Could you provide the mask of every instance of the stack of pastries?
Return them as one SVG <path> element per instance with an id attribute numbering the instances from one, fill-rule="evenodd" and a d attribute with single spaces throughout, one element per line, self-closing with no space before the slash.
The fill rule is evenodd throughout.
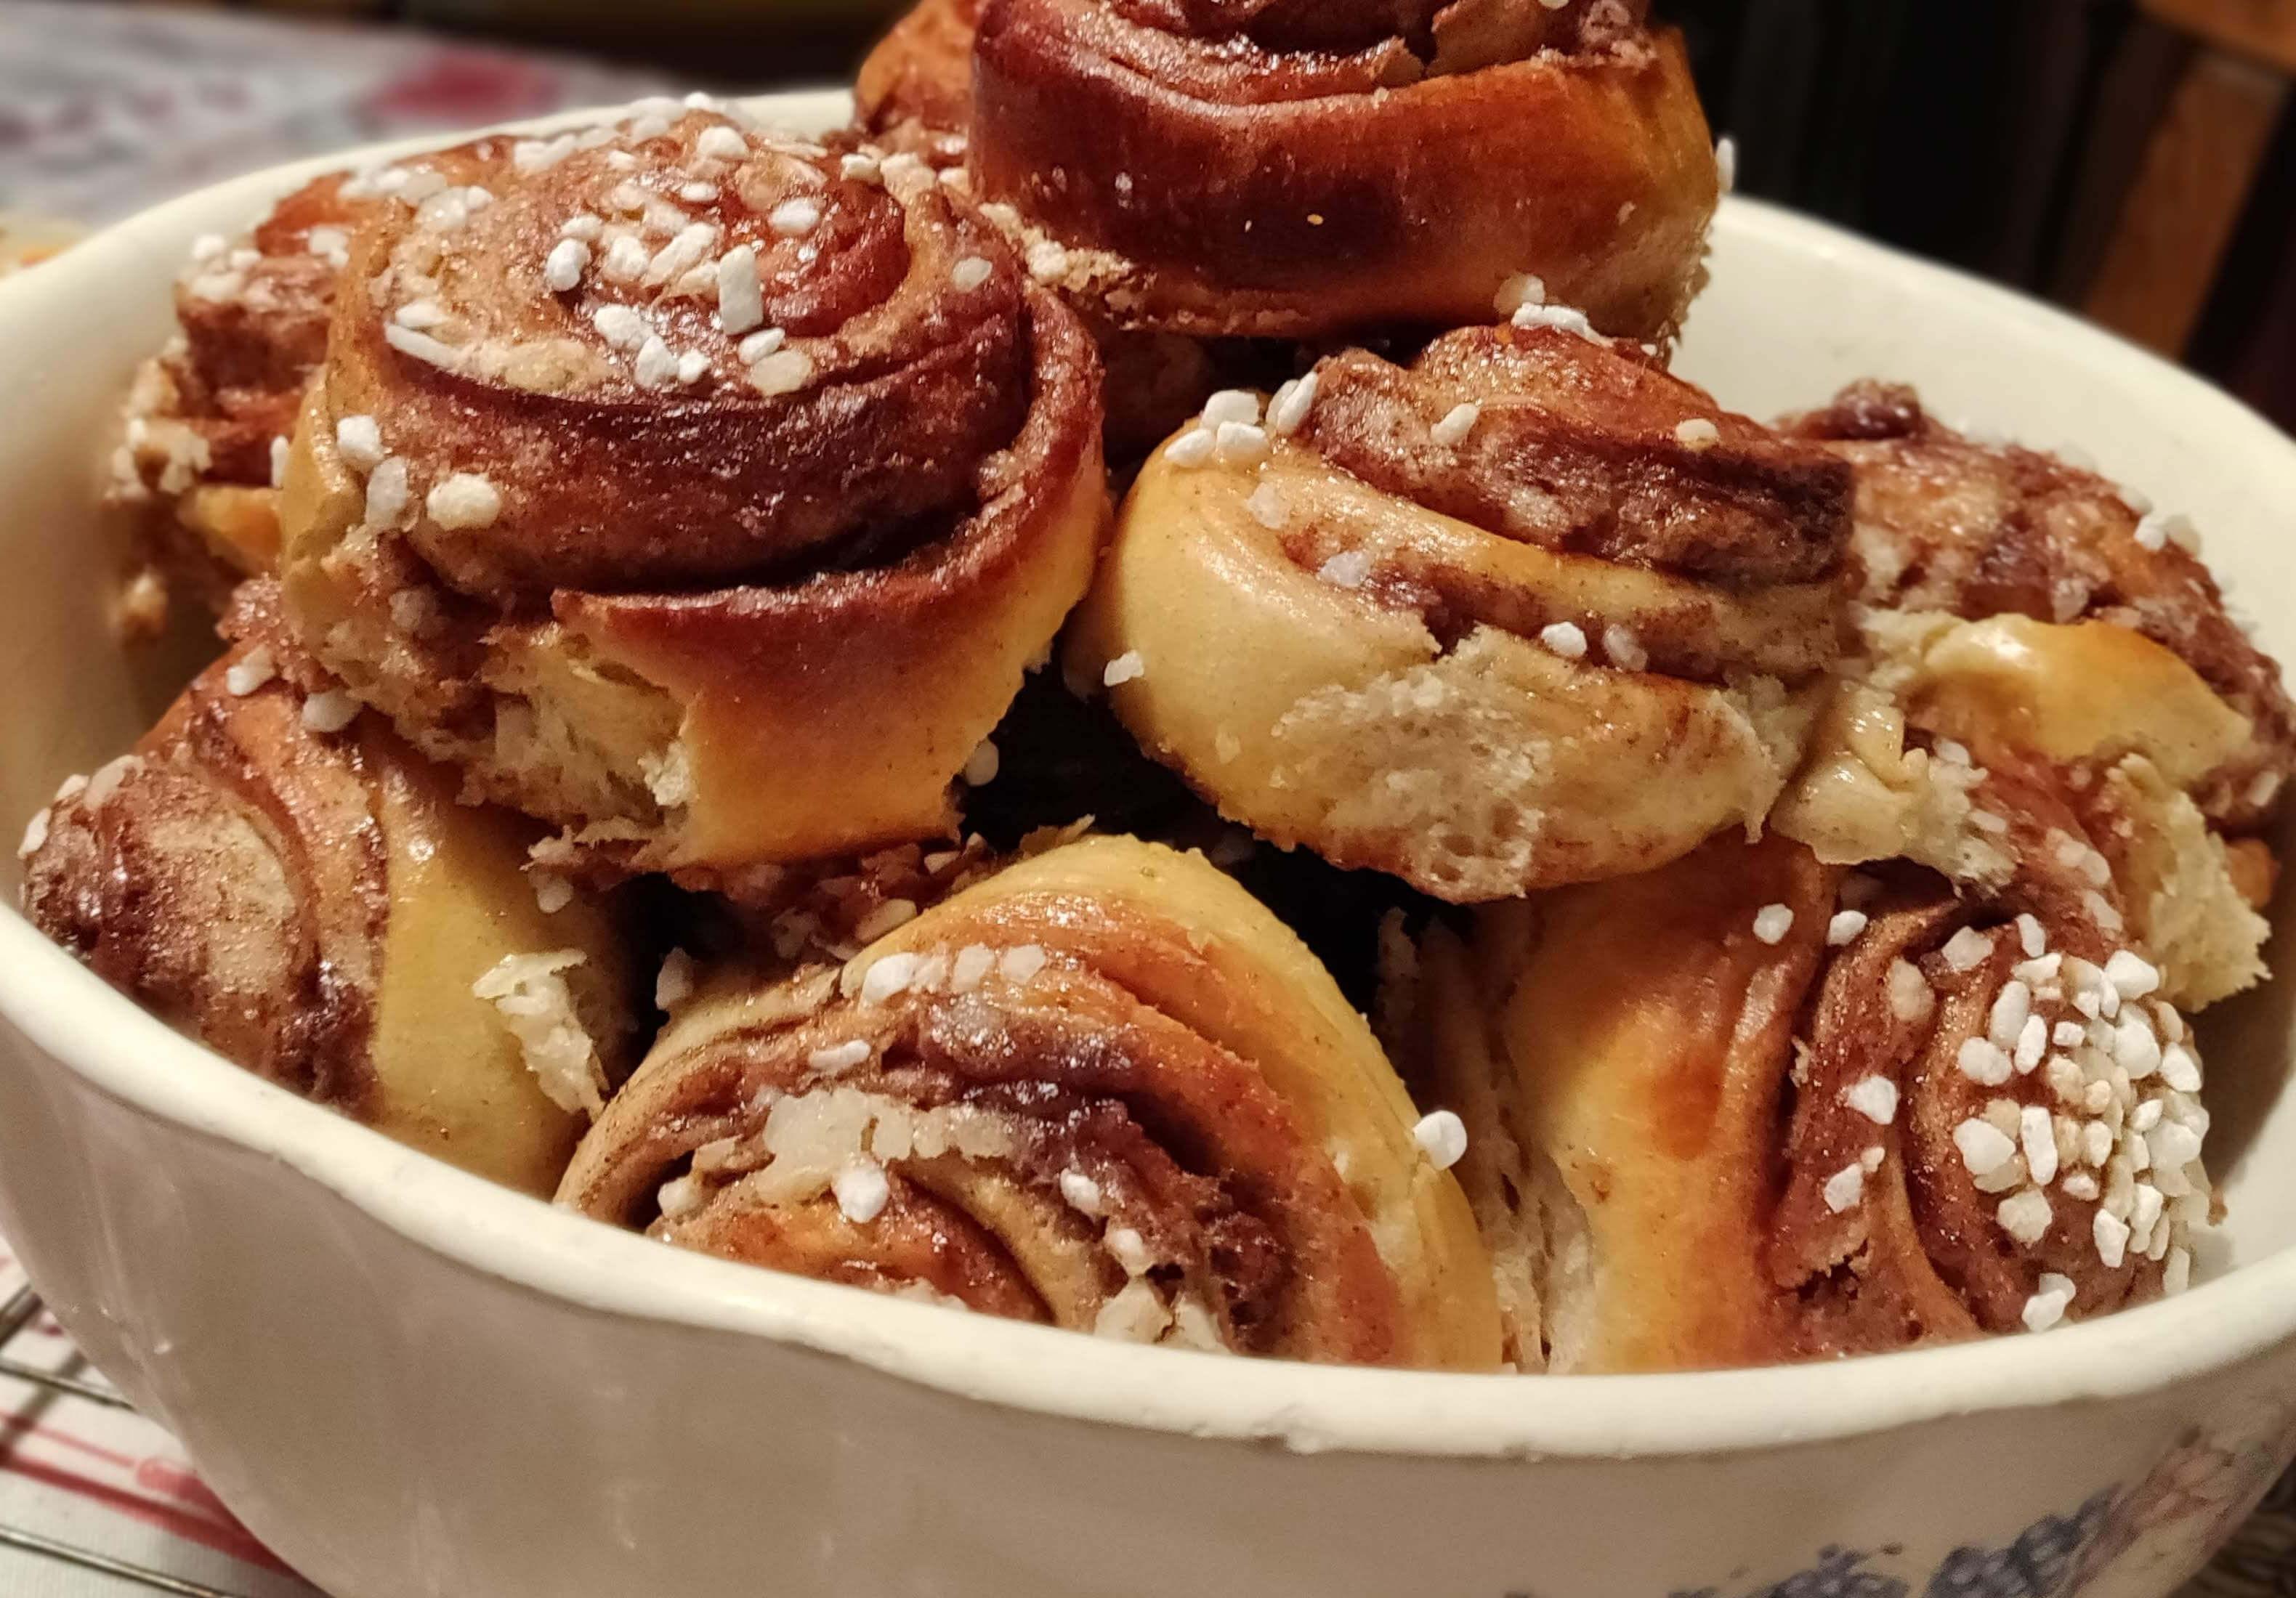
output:
<path id="1" fill-rule="evenodd" d="M 851 127 L 802 139 L 701 96 L 330 176 L 288 198 L 243 241 L 202 240 L 176 291 L 183 332 L 135 384 L 115 473 L 140 530 L 122 619 L 148 630 L 173 599 L 215 607 L 230 647 L 131 753 L 63 787 L 23 843 L 29 913 L 102 976 L 253 1071 L 466 1168 L 686 1250 L 969 1310 L 1194 1350 L 1473 1371 L 1644 1371 L 1807 1359 L 2055 1326 L 2183 1290 L 2217 1218 L 2194 1011 L 2258 983 L 2276 861 L 2261 838 L 2296 759 L 2296 712 L 2172 518 L 2063 460 L 1962 437 L 1881 383 L 1767 425 L 1667 371 L 1726 180 L 1674 36 L 1634 0 L 925 0 L 864 67 Z"/>

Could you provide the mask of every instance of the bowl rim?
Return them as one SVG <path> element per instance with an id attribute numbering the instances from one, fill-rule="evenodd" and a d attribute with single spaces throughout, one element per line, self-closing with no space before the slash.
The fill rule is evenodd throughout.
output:
<path id="1" fill-rule="evenodd" d="M 906 1301 L 671 1249 L 492 1184 L 422 1155 L 242 1069 L 141 1010 L 7 908 L 0 908 L 0 1017 L 87 1087 L 155 1119 L 288 1168 L 430 1256 L 577 1309 L 765 1340 L 831 1356 L 940 1394 L 1054 1418 L 1209 1439 L 1274 1442 L 1292 1450 L 1469 1459 L 1653 1459 L 1764 1450 L 1861 1436 L 1964 1415 L 2136 1397 L 2234 1365 L 2296 1339 L 2296 1247 L 2242 1266 L 2183 1296 L 2050 1332 L 1810 1364 L 1664 1374 L 1542 1376 L 1412 1372 L 1250 1361 L 1123 1344 Z M 2176 367 L 2051 307 L 1775 207 L 1733 196 L 1717 230 L 1789 251 L 1817 252 L 2023 326 L 2158 391 L 2163 407 L 2192 408 L 2233 439 L 2226 451 L 2276 455 L 2296 486 L 2296 444 L 2233 397 Z M 144 253 L 258 214 L 277 195 L 320 173 L 477 136 L 469 133 L 396 141 L 269 168 L 198 191 L 115 225 L 53 259 L 0 282 L 0 348 L 20 318 L 73 314 L 71 261 L 95 254 Z M 801 127 L 830 126 L 844 117 L 845 91 L 821 89 L 746 100 L 762 118 Z M 584 124 L 595 110 L 512 125 L 512 132 Z"/>

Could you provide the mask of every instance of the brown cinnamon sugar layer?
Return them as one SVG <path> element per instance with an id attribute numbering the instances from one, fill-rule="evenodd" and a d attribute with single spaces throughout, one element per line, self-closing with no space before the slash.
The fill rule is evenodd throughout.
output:
<path id="1" fill-rule="evenodd" d="M 451 155 L 451 179 L 366 228 L 290 471 L 289 611 L 327 662 L 426 750 L 463 767 L 473 790 L 567 827 L 570 840 L 632 868 L 724 873 L 944 833 L 948 788 L 1084 586 L 1103 520 L 1097 359 L 1076 319 L 1028 280 L 996 229 L 951 201 L 915 162 L 890 178 L 809 144 L 767 140 L 724 117 L 678 110 L 547 142 L 483 141 Z M 437 157 L 413 167 L 426 189 L 446 174 Z"/>
<path id="2" fill-rule="evenodd" d="M 2233 828 L 2253 826 L 2270 812 L 2296 764 L 2296 717 L 2276 666 L 2229 616 L 2217 582 L 2196 554 L 2196 537 L 2185 520 L 2154 512 L 2093 472 L 2031 449 L 1973 441 L 1926 414 L 1911 389 L 1866 383 L 1846 390 L 1827 408 L 1787 421 L 1789 431 L 1823 444 L 1857 470 L 1857 540 L 1869 605 L 1907 611 L 1938 611 L 1972 620 L 2013 614 L 2055 625 L 2093 621 L 2130 630 L 2170 649 L 2253 727 L 2242 750 L 2197 790 L 2210 820 Z"/>
<path id="3" fill-rule="evenodd" d="M 1791 841 L 1719 840 L 1652 874 L 1574 889 L 1484 913 L 1471 945 L 1434 938 L 1421 955 L 1439 994 L 1466 995 L 1475 1020 L 1423 1004 L 1413 1057 L 1431 1098 L 1459 1109 L 1486 1154 L 1460 1171 L 1487 1234 L 1512 1239 L 1511 1350 L 1526 1365 L 1575 1371 L 1659 1370 L 1777 1363 L 2047 1327 L 2179 1291 L 2190 1278 L 2192 1236 L 2212 1221 L 2198 1052 L 2182 1016 L 2158 996 L 2160 973 L 2121 925 L 2122 897 L 2071 798 L 2040 773 L 1991 777 L 1986 801 L 2007 819 L 2023 865 L 1998 895 L 1961 897 L 1930 871 L 1900 864 L 1844 873 Z"/>
<path id="4" fill-rule="evenodd" d="M 2031 450 L 1973 441 L 1932 421 L 1909 389 L 1865 383 L 1788 426 L 1839 455 L 1857 471 L 1857 543 L 1864 584 L 1857 615 L 1863 648 L 1822 719 L 1811 758 L 1771 815 L 1770 825 L 1838 865 L 1902 858 L 1926 864 L 1965 891 L 1989 897 L 2021 869 L 2013 832 L 1975 785 L 2015 772 L 2075 797 L 2096 880 L 2092 917 L 2155 964 L 2162 999 L 2195 1009 L 2259 981 L 2268 927 L 2254 903 L 2277 869 L 2264 841 L 2226 836 L 2259 827 L 2276 812 L 2296 747 L 2278 671 L 2233 622 L 2182 519 L 2158 514 L 2088 471 Z"/>
<path id="5" fill-rule="evenodd" d="M 324 356 L 327 325 L 344 246 L 365 208 L 340 196 L 341 176 L 319 178 L 281 202 L 255 230 L 250 244 L 258 258 L 242 268 L 232 267 L 229 254 L 177 285 L 175 303 L 186 342 L 182 358 L 169 363 L 186 419 L 209 438 L 213 454 L 209 479 L 253 486 L 271 485 L 270 441 L 289 435 L 304 385 Z"/>
<path id="6" fill-rule="evenodd" d="M 546 913 L 521 870 L 534 832 L 513 816 L 455 804 L 452 781 L 345 699 L 297 648 L 278 619 L 275 588 L 263 579 L 244 586 L 225 626 L 234 645 L 196 679 L 135 751 L 66 788 L 36 823 L 27 857 L 26 910 L 37 925 L 128 995 L 254 1072 L 451 1162 L 529 1191 L 548 1192 L 570 1152 L 582 1119 L 578 1104 L 560 1102 L 501 1015 L 474 987 L 503 963 L 562 956 L 565 1020 L 599 1090 L 625 1071 L 627 1019 L 613 926 L 597 906 L 570 900 Z"/>
<path id="7" fill-rule="evenodd" d="M 1448 0 L 1370 0 L 1365 4 L 1330 4 L 1325 0 L 1111 0 L 1104 9 L 1123 25 L 1169 37 L 1161 54 L 1154 37 L 1132 38 L 1125 58 L 1143 70 L 1161 67 L 1192 90 L 1242 102 L 1267 97 L 1365 91 L 1514 61 L 1546 52 L 1584 54 L 1612 50 L 1644 35 L 1648 0 L 1563 0 L 1558 4 L 1511 0 L 1460 6 Z M 923 0 L 900 19 L 864 63 L 855 89 L 860 125 L 867 133 L 924 154 L 919 129 L 962 136 L 972 122 L 972 53 L 983 0 Z"/>
<path id="8" fill-rule="evenodd" d="M 324 356 L 328 322 L 350 234 L 371 209 L 373 201 L 344 195 L 345 174 L 333 174 L 316 180 L 279 202 L 240 247 L 226 246 L 197 260 L 176 288 L 175 302 L 185 342 L 181 355 L 162 361 L 175 383 L 182 417 L 209 439 L 213 453 L 209 479 L 260 488 L 272 485 L 270 442 L 291 433 L 303 388 Z"/>
<path id="9" fill-rule="evenodd" d="M 1147 751 L 1262 838 L 1398 875 L 1440 898 L 1472 902 L 1652 868 L 1729 825 L 1758 828 L 1802 750 L 1823 676 L 1842 645 L 1849 473 L 1819 450 L 1783 439 L 1607 341 L 1551 327 L 1509 327 L 1446 334 L 1406 370 L 1360 351 L 1333 356 L 1270 398 L 1225 393 L 1144 467 L 1124 508 L 1116 546 L 1070 636 L 1071 681 L 1107 685 L 1114 709 Z"/>
<path id="10" fill-rule="evenodd" d="M 896 25 L 861 69 L 850 143 L 861 160 L 922 159 L 1015 235 L 1035 275 L 1086 316 L 1106 363 L 1111 455 L 1135 461 L 1216 388 L 1276 381 L 1292 370 L 1293 340 L 1368 337 L 1490 321 L 1513 312 L 1529 288 L 1587 309 L 1606 332 L 1666 339 L 1693 289 L 1716 188 L 1715 162 L 1673 38 L 1649 34 L 1643 5 L 1618 0 L 1476 0 L 1472 4 L 1239 4 L 1140 0 L 1019 4 L 924 0 Z"/>
<path id="11" fill-rule="evenodd" d="M 1566 0 L 1561 4 L 1505 4 L 1458 7 L 1452 0 L 1114 0 L 1108 9 L 1129 21 L 1186 37 L 1214 41 L 1242 37 L 1272 52 L 1350 56 L 1370 52 L 1383 63 L 1405 57 L 1427 74 L 1464 70 L 1459 60 L 1471 40 L 1477 54 L 1494 60 L 1499 45 L 1513 58 L 1549 49 L 1564 53 L 1610 45 L 1645 26 L 1648 0 Z"/>
<path id="12" fill-rule="evenodd" d="M 125 441 L 115 464 L 114 498 L 144 505 L 143 559 L 161 577 L 221 612 L 238 582 L 275 570 L 277 556 L 276 452 L 291 432 L 305 386 L 324 356 L 329 318 L 350 234 L 373 203 L 344 190 L 347 175 L 332 173 L 285 197 L 242 241 L 202 238 L 174 291 L 180 335 L 142 369 L 127 408 Z"/>
<path id="13" fill-rule="evenodd" d="M 1407 370 L 1359 349 L 1335 355 L 1318 365 L 1316 399 L 1300 436 L 1332 463 L 1388 492 L 1511 538 L 1562 552 L 1743 586 L 1806 582 L 1831 577 L 1841 569 L 1849 475 L 1822 454 L 1731 413 L 1652 361 L 1559 331 L 1474 328 L 1441 337 Z M 1456 407 L 1472 403 L 1479 413 L 1472 430 L 1459 441 L 1438 444 L 1433 434 Z"/>
<path id="14" fill-rule="evenodd" d="M 1557 301 L 1582 307 L 1606 332 L 1654 339 L 1670 332 L 1692 292 L 1719 184 L 1710 140 L 1677 36 L 1647 30 L 1639 6 L 1599 0 L 1552 8 L 1534 0 L 1473 4 L 1217 4 L 1208 0 L 984 0 L 979 12 L 969 94 L 922 64 L 962 36 L 960 8 L 931 3 L 898 31 L 865 79 L 864 124 L 876 127 L 898 116 L 967 116 L 965 167 L 975 198 L 1012 208 L 1011 221 L 1032 241 L 1069 253 L 1043 270 L 1112 324 L 1210 333 L 1295 338 L 1385 323 L 1452 327 L 1493 318 L 1510 280 L 1533 274 Z"/>
<path id="15" fill-rule="evenodd" d="M 373 1112 L 379 1092 L 370 1052 L 377 957 L 389 921 L 386 848 L 363 782 L 362 758 L 302 727 L 300 692 L 279 676 L 244 696 L 230 692 L 231 672 L 276 636 L 275 594 L 244 600 L 228 624 L 242 641 L 189 686 L 135 752 L 50 810 L 45 845 L 30 857 L 26 904 L 35 921 L 105 978 L 270 1079 L 356 1116 Z"/>
<path id="16" fill-rule="evenodd" d="M 857 126 L 870 139 L 885 147 L 939 161 L 963 156 L 963 136 L 972 121 L 972 50 L 981 0 L 923 0 L 898 20 L 862 64 L 854 88 Z"/>
<path id="17" fill-rule="evenodd" d="M 837 179 L 820 160 L 767 150 L 737 165 L 707 157 L 658 155 L 648 179 L 618 176 L 601 152 L 578 152 L 526 181 L 503 182 L 492 203 L 451 232 L 431 238 L 411 216 L 363 234 L 326 377 L 336 414 L 372 414 L 386 439 L 416 439 L 462 471 L 520 483 L 521 492 L 484 526 L 415 525 L 415 547 L 456 591 L 503 603 L 561 589 L 675 590 L 709 587 L 822 559 L 857 565 L 898 551 L 898 533 L 915 519 L 968 509 L 980 458 L 1012 443 L 1030 406 L 1030 315 L 1023 278 L 987 224 L 939 202 L 906 206 L 881 185 Z M 611 211 L 620 194 L 647 261 L 625 285 L 601 263 L 572 291 L 551 291 L 540 274 L 565 222 L 586 202 Z M 755 264 L 759 319 L 737 335 L 718 316 L 718 262 L 743 250 Z M 647 339 L 708 363 L 698 381 L 640 369 Z M 385 332 L 396 324 L 453 353 L 443 362 L 409 356 Z M 783 349 L 744 365 L 738 346 L 759 327 L 783 330 Z M 714 200 L 681 201 L 685 166 L 715 166 Z M 440 321 L 406 329 L 406 305 L 438 308 Z M 617 345 L 627 320 L 597 325 L 601 311 L 642 319 Z M 968 259 L 986 268 L 978 282 L 955 269 Z"/>
<path id="18" fill-rule="evenodd" d="M 2168 1249 L 2186 1247 L 2189 1226 L 2209 1221 L 2208 1179 L 2177 1160 L 2143 1177 L 2171 1202 L 2131 1249 L 2114 1228 L 2136 1217 L 2134 1117 L 2150 1101 L 2154 1125 L 2207 1127 L 2196 1096 L 2199 1064 L 2175 1011 L 2125 996 L 2115 982 L 2144 987 L 2112 961 L 2128 945 L 2122 892 L 2111 876 L 2101 891 L 2081 868 L 2095 851 L 2087 820 L 2054 785 L 1995 774 L 1988 801 L 2008 816 L 2022 866 L 2001 897 L 1969 905 L 1926 873 L 1890 873 L 1864 907 L 1867 927 L 1827 960 L 1800 1024 L 1803 1044 L 1784 1157 L 1791 1173 L 1766 1246 L 1771 1280 L 1795 1305 L 1792 1357 L 1878 1350 L 1913 1342 L 2017 1331 L 2051 1274 L 2072 1284 L 2070 1316 L 2099 1315 L 2160 1294 Z M 1876 1146 L 1885 1152 L 1855 1202 L 1837 1209 L 1836 1176 Z M 1898 1110 L 1886 1127 L 1868 1115 L 1876 1078 L 1897 1087 Z M 2193 1074 L 2172 1086 L 2156 1075 L 2164 1046 L 2181 1049 Z M 2101 1020 L 2109 987 L 2113 1018 Z"/>
<path id="19" fill-rule="evenodd" d="M 844 968 L 803 968 L 778 979 L 730 969 L 707 981 L 581 1148 L 560 1201 L 676 1243 L 758 1265 L 1136 1341 L 1294 1358 L 1476 1368 L 1497 1356 L 1487 1272 L 1456 1190 L 1412 1143 L 1413 1111 L 1362 1023 L 1289 932 L 1204 861 L 1123 839 L 1070 844 L 1006 870 L 884 937 Z"/>

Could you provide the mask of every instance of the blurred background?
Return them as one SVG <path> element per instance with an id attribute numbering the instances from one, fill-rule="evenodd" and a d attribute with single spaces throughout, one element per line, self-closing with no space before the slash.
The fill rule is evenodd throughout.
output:
<path id="1" fill-rule="evenodd" d="M 1658 0 L 1688 33 L 1715 127 L 1738 140 L 1742 187 L 2053 299 L 2196 366 L 2296 429 L 2296 125 L 2288 88 L 2296 73 L 2296 0 Z M 758 88 L 844 78 L 900 0 L 0 0 L 0 211 L 24 217 L 94 223 L 230 172 L 334 144 L 678 87 Z"/>

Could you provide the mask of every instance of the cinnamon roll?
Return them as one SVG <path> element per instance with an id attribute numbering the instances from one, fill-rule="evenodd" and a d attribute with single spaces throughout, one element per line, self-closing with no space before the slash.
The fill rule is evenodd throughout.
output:
<path id="1" fill-rule="evenodd" d="M 324 357 L 336 279 L 348 260 L 348 242 L 373 199 L 351 175 L 332 173 L 285 197 L 242 241 L 203 235 L 174 290 L 179 334 L 140 371 L 126 407 L 125 438 L 114 454 L 112 499 L 140 510 L 140 568 L 127 590 L 135 630 L 156 628 L 171 591 L 180 590 L 220 613 L 238 583 L 276 568 L 279 541 L 276 488 L 305 385 Z"/>
<path id="2" fill-rule="evenodd" d="M 961 165 L 972 117 L 972 53 L 981 0 L 923 0 L 895 24 L 860 66 L 854 88 L 857 127 L 871 141 L 889 151 L 914 155 L 938 166 Z"/>
<path id="3" fill-rule="evenodd" d="M 123 991 L 251 1071 L 459 1167 L 540 1195 L 552 1192 L 584 1127 L 628 1068 L 633 1019 L 618 930 L 607 911 L 562 881 L 522 874 L 534 829 L 513 815 L 455 803 L 455 783 L 316 672 L 280 626 L 271 584 L 246 584 L 225 626 L 234 645 L 194 681 L 135 751 L 66 784 L 25 836 L 27 914 L 41 929 Z"/>
<path id="4" fill-rule="evenodd" d="M 594 1217 L 705 1252 L 822 1278 L 1133 1340 L 1302 1359 L 1468 1368 L 1495 1365 L 1498 1335 L 1488 1270 L 1458 1188 L 1414 1139 L 1415 1110 L 1365 1026 L 1292 933 L 1202 858 L 1125 839 L 1095 838 L 1029 857 L 886 934 L 846 965 L 802 967 L 780 978 L 730 968 L 706 978 L 578 1150 L 559 1200 Z"/>
<path id="5" fill-rule="evenodd" d="M 303 412 L 287 470 L 285 586 L 289 615 L 320 659 L 425 751 L 463 770 L 469 791 L 545 818 L 602 866 L 703 874 L 945 834 L 953 821 L 948 789 L 1086 586 L 1105 519 L 1096 356 L 1074 317 L 1028 280 L 994 228 L 950 201 L 920 168 L 894 172 L 758 135 L 727 117 L 681 110 L 546 141 L 488 140 L 409 168 L 427 197 L 385 209 L 357 235 L 324 370 Z"/>
<path id="6" fill-rule="evenodd" d="M 1440 328 L 1488 321 L 1516 307 L 1530 280 L 1619 336 L 1664 338 L 1694 291 L 1719 184 L 1717 160 L 1678 36 L 1649 29 L 1638 0 L 926 0 L 864 70 L 859 101 L 865 128 L 962 132 L 969 186 L 1028 240 L 1032 267 L 1115 326 L 1297 339 L 1391 323 Z M 967 83 L 959 45 L 975 29 Z"/>
<path id="7" fill-rule="evenodd" d="M 2195 799 L 2215 824 L 2240 830 L 2268 818 L 2296 762 L 2296 718 L 2276 663 L 2255 645 L 2229 613 L 2216 579 L 2200 558 L 2198 533 L 2188 518 L 2157 510 L 2140 495 L 2117 488 L 2092 471 L 2034 450 L 1972 439 L 1929 417 L 1911 389 L 1864 383 L 1845 390 L 1830 406 L 1784 424 L 1848 461 L 1857 471 L 1856 545 L 1864 573 L 1862 602 L 1879 611 L 1941 612 L 1969 620 L 2013 616 L 2062 626 L 2098 623 L 2146 638 L 2179 659 L 2249 729 L 2209 770 L 2189 773 Z M 2082 635 L 2133 660 L 2143 652 L 2093 629 Z M 2070 707 L 2078 673 L 2059 683 L 2062 703 Z M 2177 715 L 2163 702 L 2152 719 L 2172 723 Z M 2136 668 L 2165 677 L 2165 662 Z M 2117 669 L 2094 659 L 2084 664 L 2109 673 Z"/>
<path id="8" fill-rule="evenodd" d="M 1358 350 L 1331 356 L 1273 397 L 1225 392 L 1144 466 L 1123 510 L 1116 545 L 1070 635 L 1070 681 L 1107 692 L 1143 747 L 1262 838 L 1398 875 L 1438 897 L 1469 902 L 1651 868 L 1726 827 L 1756 828 L 1797 763 L 1840 634 L 1850 487 L 1847 469 L 1814 448 L 1784 440 L 1633 354 L 1559 327 L 1508 327 L 1447 334 L 1407 370 Z"/>
<path id="9" fill-rule="evenodd" d="M 2181 1290 L 2191 1280 L 2194 1234 L 2211 1222 L 2199 1054 L 2182 1015 L 2160 997 L 2161 972 L 2136 946 L 2102 932 L 2080 864 L 2096 845 L 2053 786 L 1997 779 L 1992 799 L 2035 850 L 1997 895 L 1965 899 L 1933 872 L 1902 863 L 1848 873 L 1785 840 L 1718 840 L 1660 870 L 1486 910 L 1468 939 L 1438 929 L 1421 949 L 1413 1063 L 1423 1092 L 1460 1112 L 1471 1134 L 1459 1171 L 1498 1263 L 1512 1356 L 1527 1369 L 1625 1371 L 1770 1364 L 2054 1326 Z M 2074 865 L 2039 845 L 2054 837 L 2079 841 Z"/>
<path id="10" fill-rule="evenodd" d="M 2263 903 L 2277 869 L 2267 844 L 2250 834 L 2275 812 L 2296 754 L 2296 723 L 2276 668 L 2230 619 L 2213 579 L 2188 547 L 2189 525 L 2147 512 L 2093 473 L 2032 451 L 1975 443 L 1926 418 L 1908 391 L 1866 387 L 1795 425 L 1849 459 L 1858 472 L 1857 540 L 1865 577 L 1861 652 L 1824 720 L 1812 760 L 1775 810 L 1773 824 L 1836 865 L 1907 856 L 1979 889 L 1997 885 L 2016 868 L 2004 821 L 1969 797 L 1988 767 L 2044 766 L 2088 810 L 2102 853 L 2094 867 L 2121 883 L 2131 930 L 2161 965 L 2168 997 L 2197 1006 L 2247 987 L 2262 977 Z"/>

